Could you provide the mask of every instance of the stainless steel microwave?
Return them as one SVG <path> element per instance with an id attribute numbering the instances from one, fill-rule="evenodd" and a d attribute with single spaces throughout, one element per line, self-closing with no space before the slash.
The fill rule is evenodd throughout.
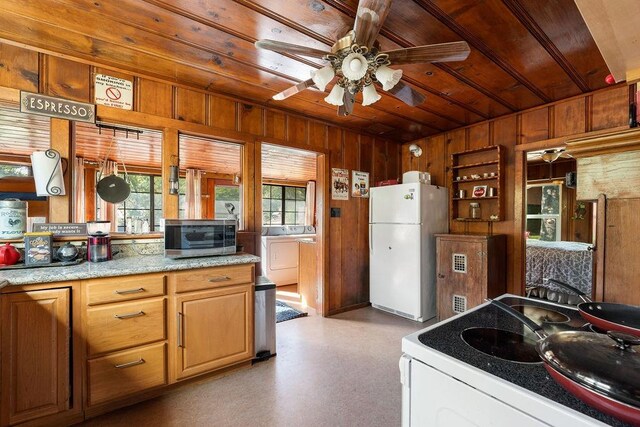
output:
<path id="1" fill-rule="evenodd" d="M 165 247 L 165 256 L 171 258 L 181 258 L 231 254 L 236 253 L 237 222 L 233 220 L 187 219 L 165 219 L 164 243 Z"/>

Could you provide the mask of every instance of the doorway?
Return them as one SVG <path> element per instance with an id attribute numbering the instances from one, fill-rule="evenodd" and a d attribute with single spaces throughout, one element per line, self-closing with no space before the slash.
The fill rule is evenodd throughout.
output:
<path id="1" fill-rule="evenodd" d="M 526 164 L 523 175 L 525 184 L 524 197 L 524 209 L 522 214 L 524 249 L 524 284 L 527 295 L 547 299 L 555 302 L 574 304 L 582 301 L 576 294 L 555 284 L 551 279 L 555 279 L 575 287 L 592 297 L 595 281 L 595 267 L 596 209 L 594 201 L 576 200 L 576 160 L 565 153 L 563 147 L 554 147 L 528 151 L 524 157 Z"/>
<path id="2" fill-rule="evenodd" d="M 323 236 L 324 229 L 322 225 L 323 211 L 324 168 L 321 166 L 323 155 L 312 151 L 271 144 L 261 144 L 261 160 L 260 203 L 262 215 L 261 258 L 262 275 L 268 278 L 276 284 L 276 299 L 281 301 L 300 311 L 312 314 L 322 313 L 323 294 L 322 289 L 324 275 L 322 258 Z"/>

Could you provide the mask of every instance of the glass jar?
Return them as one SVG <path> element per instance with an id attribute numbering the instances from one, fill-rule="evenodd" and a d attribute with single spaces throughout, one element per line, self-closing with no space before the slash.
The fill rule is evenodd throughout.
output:
<path id="1" fill-rule="evenodd" d="M 481 217 L 481 213 L 480 204 L 476 202 L 474 203 L 470 203 L 469 206 L 469 217 L 472 219 L 480 219 Z"/>

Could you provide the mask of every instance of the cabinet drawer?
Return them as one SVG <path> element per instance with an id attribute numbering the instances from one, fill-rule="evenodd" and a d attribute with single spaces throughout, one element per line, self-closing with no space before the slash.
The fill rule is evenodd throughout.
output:
<path id="1" fill-rule="evenodd" d="M 90 306 L 94 305 L 131 300 L 156 296 L 161 296 L 165 294 L 165 275 L 141 275 L 137 276 L 130 276 L 102 279 L 91 280 L 84 283 L 86 295 L 86 304 Z"/>
<path id="2" fill-rule="evenodd" d="M 180 293 L 231 285 L 248 283 L 252 283 L 254 279 L 254 265 L 238 265 L 236 266 L 230 266 L 201 269 L 197 269 L 175 273 L 173 276 L 176 292 Z"/>
<path id="3" fill-rule="evenodd" d="M 119 304 L 113 304 L 87 309 L 86 315 L 88 355 L 92 355 L 109 352 L 165 339 L 165 319 L 166 301 L 163 297 L 149 300 L 137 301 Z"/>
<path id="4" fill-rule="evenodd" d="M 155 387 L 167 384 L 166 365 L 166 343 L 161 343 L 137 348 L 115 353 L 88 361 L 87 366 L 88 388 L 88 402 L 89 406 Z"/>

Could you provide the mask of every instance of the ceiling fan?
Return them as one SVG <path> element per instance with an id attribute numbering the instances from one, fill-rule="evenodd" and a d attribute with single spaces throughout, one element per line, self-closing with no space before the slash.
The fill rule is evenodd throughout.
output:
<path id="1" fill-rule="evenodd" d="M 548 163 L 552 163 L 561 157 L 564 158 L 574 158 L 570 154 L 566 153 L 564 148 L 559 148 L 555 149 L 548 149 L 539 153 L 539 158 Z"/>
<path id="2" fill-rule="evenodd" d="M 274 100 L 283 100 L 314 85 L 322 91 L 337 76 L 337 80 L 328 96 L 324 99 L 327 103 L 338 106 L 338 115 L 345 116 L 352 114 L 356 93 L 363 92 L 362 105 L 366 106 L 377 102 L 381 97 L 375 90 L 375 83 L 410 106 L 416 106 L 424 102 L 425 96 L 400 81 L 403 70 L 390 69 L 390 65 L 456 61 L 466 60 L 470 52 L 468 44 L 462 41 L 413 47 L 382 52 L 376 39 L 389 12 L 392 0 L 360 0 L 353 29 L 333 45 L 330 52 L 303 46 L 271 40 L 260 40 L 255 43 L 256 47 L 281 53 L 286 53 L 321 58 L 330 63 L 324 67 L 311 72 L 311 78 L 301 82 L 273 96 Z"/>

